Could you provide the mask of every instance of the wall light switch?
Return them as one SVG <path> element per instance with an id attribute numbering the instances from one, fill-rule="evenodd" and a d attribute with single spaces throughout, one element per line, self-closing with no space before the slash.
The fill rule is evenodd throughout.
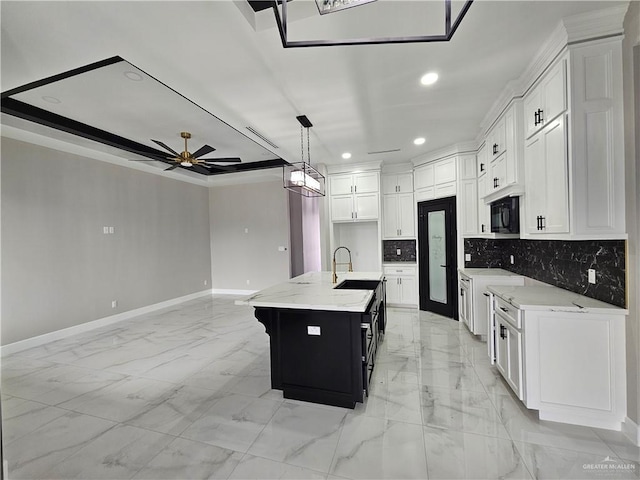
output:
<path id="1" fill-rule="evenodd" d="M 113 300 L 111 303 L 111 308 L 116 308 L 117 306 L 117 300 Z"/>
<path id="2" fill-rule="evenodd" d="M 108 226 L 104 226 L 103 229 L 103 234 L 108 234 L 109 232 L 109 228 Z"/>
<path id="3" fill-rule="evenodd" d="M 465 253 L 465 261 L 471 261 L 471 254 L 467 253 L 466 255 Z"/>
<path id="4" fill-rule="evenodd" d="M 288 249 L 284 246 L 279 246 L 278 249 L 278 251 L 283 252 L 284 252 Z"/>
<path id="5" fill-rule="evenodd" d="M 588 282 L 591 284 L 595 284 L 596 282 L 596 273 L 595 269 L 588 269 Z"/>
<path id="6" fill-rule="evenodd" d="M 321 330 L 319 326 L 307 326 L 308 335 L 312 335 L 319 336 L 321 335 Z"/>
<path id="7" fill-rule="evenodd" d="M 115 232 L 115 227 L 111 226 L 109 228 L 109 234 L 114 234 Z"/>
<path id="8" fill-rule="evenodd" d="M 401 255 L 401 249 L 396 249 L 396 255 L 399 255 L 397 256 Z"/>

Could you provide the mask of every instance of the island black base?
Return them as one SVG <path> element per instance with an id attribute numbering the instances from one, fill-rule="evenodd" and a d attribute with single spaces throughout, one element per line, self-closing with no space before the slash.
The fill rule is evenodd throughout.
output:
<path id="1" fill-rule="evenodd" d="M 256 307 L 255 316 L 265 327 L 270 339 L 271 381 L 272 388 L 282 390 L 285 398 L 350 408 L 354 408 L 357 401 L 362 403 L 368 390 L 368 383 L 372 370 L 380 334 L 378 326 L 384 322 L 384 283 L 380 281 L 380 286 L 365 313 Z"/>

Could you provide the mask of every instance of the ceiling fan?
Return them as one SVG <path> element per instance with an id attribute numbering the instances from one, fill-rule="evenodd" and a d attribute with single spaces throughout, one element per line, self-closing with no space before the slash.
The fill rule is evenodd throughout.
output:
<path id="1" fill-rule="evenodd" d="M 155 143 L 173 155 L 165 158 L 176 162 L 164 171 L 172 170 L 180 166 L 187 167 L 194 167 L 195 171 L 202 167 L 224 169 L 225 167 L 215 163 L 238 163 L 242 160 L 238 157 L 216 158 L 200 158 L 216 150 L 215 148 L 205 144 L 193 153 L 189 152 L 187 144 L 192 135 L 188 132 L 181 132 L 181 136 L 184 140 L 184 151 L 179 153 L 162 142 L 157 140 L 150 139 Z M 143 162 L 148 160 L 139 160 Z"/>

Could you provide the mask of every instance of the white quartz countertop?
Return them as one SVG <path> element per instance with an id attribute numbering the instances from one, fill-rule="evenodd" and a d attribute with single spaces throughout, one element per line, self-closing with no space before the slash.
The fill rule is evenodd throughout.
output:
<path id="1" fill-rule="evenodd" d="M 522 275 L 501 269 L 495 268 L 459 268 L 459 272 L 471 278 L 480 276 L 509 277 L 521 277 Z"/>
<path id="2" fill-rule="evenodd" d="M 332 283 L 332 272 L 310 272 L 255 293 L 234 303 L 241 305 L 249 305 L 255 307 L 288 308 L 295 309 L 358 312 L 365 312 L 373 294 L 371 290 L 334 289 L 345 279 L 364 280 L 382 280 L 383 272 L 338 272 L 338 279 L 336 284 Z"/>
<path id="3" fill-rule="evenodd" d="M 574 312 L 616 314 L 628 315 L 628 310 L 588 297 L 559 288 L 551 286 L 487 286 L 488 290 L 519 309 L 526 310 L 544 310 Z"/>

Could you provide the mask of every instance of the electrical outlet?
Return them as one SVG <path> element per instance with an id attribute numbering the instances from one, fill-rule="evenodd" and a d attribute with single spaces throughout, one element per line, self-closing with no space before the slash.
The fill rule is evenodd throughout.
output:
<path id="1" fill-rule="evenodd" d="M 117 308 L 117 304 L 118 304 L 117 300 L 113 300 L 111 303 L 111 308 L 114 309 L 112 308 Z"/>
<path id="2" fill-rule="evenodd" d="M 111 226 L 107 229 L 109 230 L 109 234 L 114 234 L 115 232 L 115 227 Z"/>
<path id="3" fill-rule="evenodd" d="M 466 255 L 465 253 L 465 261 L 469 262 L 470 260 L 471 262 L 471 254 L 467 253 Z"/>
<path id="4" fill-rule="evenodd" d="M 246 285 L 250 285 L 250 280 L 247 279 L 246 281 Z"/>
<path id="5" fill-rule="evenodd" d="M 401 254 L 401 249 L 396 249 L 396 255 L 400 256 Z"/>
<path id="6" fill-rule="evenodd" d="M 109 232 L 109 227 L 107 226 L 103 226 L 103 234 L 108 234 Z"/>
<path id="7" fill-rule="evenodd" d="M 588 269 L 588 282 L 591 284 L 595 284 L 596 282 L 596 273 L 595 269 Z"/>
<path id="8" fill-rule="evenodd" d="M 515 262 L 514 257 L 513 255 L 510 255 L 510 263 L 512 266 Z"/>

